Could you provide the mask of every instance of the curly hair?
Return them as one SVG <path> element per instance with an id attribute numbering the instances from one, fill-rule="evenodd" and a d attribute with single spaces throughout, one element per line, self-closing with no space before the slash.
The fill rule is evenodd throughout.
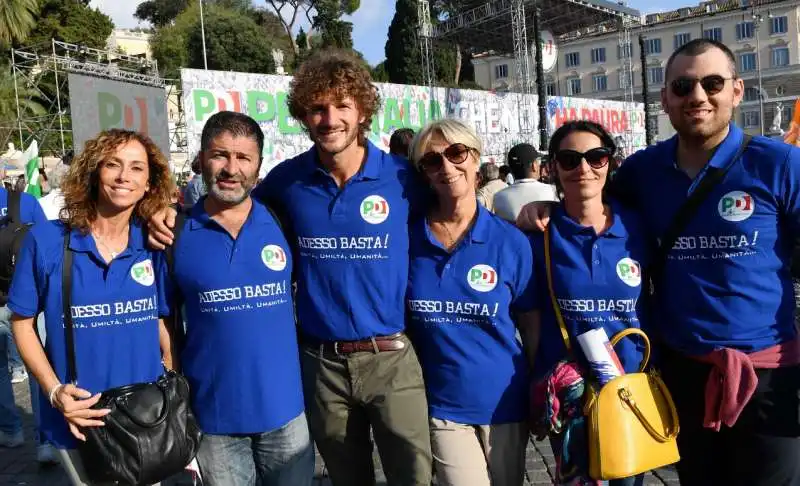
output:
<path id="1" fill-rule="evenodd" d="M 102 132 L 95 138 L 86 142 L 84 149 L 72 162 L 61 186 L 64 198 L 64 206 L 59 215 L 61 220 L 71 229 L 77 229 L 85 234 L 89 232 L 91 223 L 97 218 L 97 212 L 99 177 L 99 170 L 102 163 L 114 155 L 119 147 L 131 141 L 138 141 L 146 149 L 149 171 L 149 189 L 135 207 L 133 214 L 142 221 L 146 221 L 155 213 L 169 205 L 175 186 L 167 160 L 160 150 L 148 136 L 134 131 L 118 129 L 111 129 Z"/>
<path id="2" fill-rule="evenodd" d="M 371 76 L 366 64 L 350 52 L 342 49 L 324 49 L 314 53 L 297 69 L 291 82 L 287 101 L 290 114 L 302 124 L 313 104 L 327 97 L 337 101 L 349 96 L 354 99 L 364 120 L 360 125 L 363 134 L 370 130 L 373 118 L 377 113 L 380 106 L 380 97 L 376 88 L 372 83 Z"/>

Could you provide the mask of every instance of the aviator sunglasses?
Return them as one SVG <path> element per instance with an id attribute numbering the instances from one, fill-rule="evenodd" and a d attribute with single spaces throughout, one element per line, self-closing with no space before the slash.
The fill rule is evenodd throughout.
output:
<path id="1" fill-rule="evenodd" d="M 555 160 L 563 171 L 570 171 L 576 169 L 582 162 L 584 158 L 592 169 L 599 169 L 607 165 L 612 155 L 612 151 L 606 147 L 598 147 L 589 150 L 583 153 L 573 150 L 568 149 L 560 150 L 555 154 Z"/>
<path id="2" fill-rule="evenodd" d="M 420 159 L 418 163 L 419 167 L 425 171 L 433 172 L 439 170 L 442 166 L 445 157 L 451 164 L 460 165 L 465 161 L 470 151 L 476 150 L 461 143 L 456 143 L 450 145 L 440 153 L 431 151 L 424 154 Z"/>
<path id="3" fill-rule="evenodd" d="M 727 81 L 735 78 L 729 77 L 727 78 L 720 75 L 709 75 L 702 78 L 678 77 L 670 83 L 671 90 L 674 95 L 680 97 L 684 97 L 690 94 L 694 89 L 696 84 L 699 83 L 705 92 L 709 95 L 715 95 L 723 90 Z"/>

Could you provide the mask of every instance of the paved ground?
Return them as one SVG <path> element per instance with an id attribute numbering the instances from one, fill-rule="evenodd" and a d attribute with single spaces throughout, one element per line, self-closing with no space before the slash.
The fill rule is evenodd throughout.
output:
<path id="1" fill-rule="evenodd" d="M 16 449 L 0 449 L 0 486 L 70 486 L 59 466 L 40 468 L 35 459 L 35 448 L 32 440 L 33 434 L 30 401 L 27 382 L 22 384 L 14 385 L 14 389 L 18 407 L 23 416 L 27 441 L 24 447 Z M 529 444 L 527 458 L 526 485 L 536 486 L 552 485 L 553 455 L 546 441 Z M 649 475 L 644 483 L 648 486 L 679 485 L 677 477 L 672 469 L 664 469 Z M 325 477 L 324 465 L 318 456 L 317 461 L 317 485 L 322 486 L 329 486 L 330 482 Z M 191 478 L 176 478 L 169 486 L 192 485 Z M 385 481 L 379 469 L 379 478 L 378 485 L 385 485 Z"/>

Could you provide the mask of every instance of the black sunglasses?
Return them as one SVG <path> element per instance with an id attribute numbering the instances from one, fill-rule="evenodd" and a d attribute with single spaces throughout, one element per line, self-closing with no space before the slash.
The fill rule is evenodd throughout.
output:
<path id="1" fill-rule="evenodd" d="M 457 143 L 449 146 L 440 153 L 431 151 L 424 154 L 420 159 L 418 163 L 419 167 L 423 170 L 432 172 L 441 169 L 445 157 L 451 164 L 459 165 L 466 161 L 469 153 L 474 150 L 476 150 L 461 143 Z"/>
<path id="2" fill-rule="evenodd" d="M 585 159 L 590 166 L 595 169 L 599 169 L 607 165 L 613 154 L 609 148 L 605 147 L 597 147 L 589 150 L 583 153 L 573 150 L 568 149 L 560 150 L 555 154 L 555 160 L 563 171 L 570 171 L 576 169 L 582 162 Z"/>
<path id="3" fill-rule="evenodd" d="M 678 77 L 670 83 L 671 90 L 674 95 L 680 97 L 684 97 L 690 94 L 694 89 L 696 84 L 699 83 L 705 92 L 709 95 L 714 95 L 720 92 L 724 89 L 726 81 L 735 79 L 731 77 L 726 78 L 720 75 L 709 75 L 702 78 Z"/>

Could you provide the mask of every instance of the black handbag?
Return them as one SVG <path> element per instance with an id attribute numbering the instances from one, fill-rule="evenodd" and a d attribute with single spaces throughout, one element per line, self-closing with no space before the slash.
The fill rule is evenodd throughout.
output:
<path id="1" fill-rule="evenodd" d="M 131 384 L 103 391 L 100 399 L 93 409 L 109 409 L 110 413 L 103 418 L 106 426 L 81 428 L 87 440 L 79 443 L 78 449 L 87 475 L 92 482 L 113 483 L 138 486 L 154 484 L 180 472 L 194 459 L 201 440 L 202 434 L 190 407 L 189 385 L 184 376 L 169 370 L 155 382 Z M 67 358 L 67 380 L 71 383 L 77 383 L 73 323 L 70 309 L 71 293 L 72 252 L 69 248 L 69 231 L 64 238 L 62 292 Z"/>

